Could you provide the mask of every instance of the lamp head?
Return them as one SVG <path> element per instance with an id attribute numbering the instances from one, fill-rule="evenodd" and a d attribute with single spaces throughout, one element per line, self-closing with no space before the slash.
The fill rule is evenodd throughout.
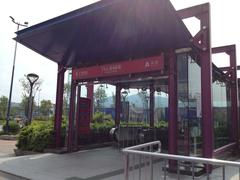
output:
<path id="1" fill-rule="evenodd" d="M 123 97 L 126 97 L 128 94 L 129 93 L 125 90 L 121 93 Z"/>
<path id="2" fill-rule="evenodd" d="M 33 73 L 29 73 L 28 75 L 27 73 L 27 78 L 30 83 L 30 84 L 34 84 L 39 78 L 39 76 L 37 74 Z"/>

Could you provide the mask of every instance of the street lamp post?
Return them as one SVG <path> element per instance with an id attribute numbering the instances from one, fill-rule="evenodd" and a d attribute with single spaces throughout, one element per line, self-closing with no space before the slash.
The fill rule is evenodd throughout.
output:
<path id="1" fill-rule="evenodd" d="M 7 113 L 6 122 L 6 132 L 10 131 L 9 130 L 9 124 L 10 116 L 11 102 L 12 94 L 13 82 L 14 78 L 15 64 L 16 59 L 17 45 L 17 41 L 15 41 L 15 46 L 14 55 L 13 62 L 12 73 L 11 80 L 10 89 L 8 103 Z M 24 24 L 19 23 L 21 22 L 16 22 L 14 18 L 11 15 L 10 17 L 13 23 L 17 25 L 17 31 L 19 30 L 20 26 L 25 27 L 29 26 L 28 25 L 28 22 L 24 22 Z"/>
<path id="2" fill-rule="evenodd" d="M 128 96 L 128 92 L 125 90 L 121 93 L 122 95 L 123 101 L 123 105 L 122 109 L 123 113 L 122 111 L 123 115 L 123 119 L 128 122 L 127 110 L 126 97 Z"/>
<path id="3" fill-rule="evenodd" d="M 40 88 L 36 89 L 38 90 L 38 117 L 40 114 L 40 93 L 41 89 Z"/>
<path id="4" fill-rule="evenodd" d="M 27 75 L 27 78 L 30 84 L 30 92 L 28 102 L 28 124 L 31 124 L 32 118 L 32 112 L 33 100 L 32 93 L 33 87 L 35 83 L 39 78 L 39 76 L 37 74 L 31 73 Z"/>

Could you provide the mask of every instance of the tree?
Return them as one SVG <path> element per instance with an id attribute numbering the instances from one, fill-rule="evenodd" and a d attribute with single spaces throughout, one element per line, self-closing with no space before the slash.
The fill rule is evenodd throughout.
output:
<path id="1" fill-rule="evenodd" d="M 28 97 L 26 96 L 22 96 L 21 103 L 20 101 L 19 111 L 24 112 L 24 114 L 27 118 L 28 116 Z M 37 106 L 35 101 L 33 101 L 33 110 L 36 109 Z"/>
<path id="2" fill-rule="evenodd" d="M 70 95 L 70 91 L 71 89 L 70 84 L 66 83 L 64 85 L 63 103 L 63 115 L 66 116 L 68 115 L 68 100 Z"/>
<path id="3" fill-rule="evenodd" d="M 1 96 L 0 99 L 0 119 L 5 119 L 6 117 L 7 108 L 8 102 L 8 98 L 5 96 Z"/>
<path id="4" fill-rule="evenodd" d="M 147 91 L 144 91 L 142 90 L 138 92 L 138 96 L 139 96 L 143 104 L 143 113 L 144 111 L 143 117 L 144 121 L 147 121 L 148 117 L 148 113 L 149 114 L 147 111 L 148 107 L 148 101 L 149 97 L 147 93 Z"/>
<path id="5" fill-rule="evenodd" d="M 148 105 L 148 96 L 147 91 L 144 91 L 142 90 L 138 92 L 138 96 L 139 96 L 142 102 L 144 110 L 145 109 L 147 109 Z"/>
<path id="6" fill-rule="evenodd" d="M 41 102 L 40 111 L 43 116 L 50 116 L 53 112 L 52 108 L 53 106 L 50 100 L 42 100 Z"/>
<path id="7" fill-rule="evenodd" d="M 101 110 L 99 109 L 103 108 L 105 102 L 107 97 L 105 89 L 103 86 L 104 85 L 100 85 L 96 90 L 94 93 L 94 105 L 97 110 Z"/>
<path id="8" fill-rule="evenodd" d="M 27 118 L 28 114 L 28 97 L 26 95 L 22 95 L 22 99 L 20 104 L 20 108 L 24 113 L 24 114 Z"/>
<path id="9" fill-rule="evenodd" d="M 25 74 L 23 79 L 22 77 L 20 80 L 19 80 L 21 84 L 22 88 L 22 100 L 21 105 L 22 111 L 23 109 L 25 113 L 24 113 L 27 118 L 28 116 L 28 112 L 29 108 L 28 104 L 29 100 L 30 90 L 31 90 L 29 80 L 28 82 L 27 77 Z M 38 79 L 34 84 L 32 90 L 32 98 L 33 96 L 32 103 L 32 112 L 33 112 L 36 106 L 36 104 L 34 100 L 34 97 L 38 89 L 40 89 L 40 87 L 43 81 L 42 79 Z"/>
<path id="10" fill-rule="evenodd" d="M 115 106 L 116 99 L 116 95 L 112 92 L 112 102 L 111 107 L 114 108 Z"/>

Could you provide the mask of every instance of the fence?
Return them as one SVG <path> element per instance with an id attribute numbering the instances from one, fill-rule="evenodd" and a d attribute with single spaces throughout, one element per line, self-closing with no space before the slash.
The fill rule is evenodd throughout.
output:
<path id="1" fill-rule="evenodd" d="M 226 166 L 234 166 L 238 168 L 238 179 L 240 180 L 240 162 L 229 161 L 214 159 L 195 157 L 176 155 L 161 153 L 161 145 L 160 141 L 156 141 L 148 143 L 130 147 L 123 149 L 124 157 L 125 157 L 124 180 L 143 180 L 145 179 L 150 180 L 161 179 L 162 176 L 164 180 L 168 179 L 167 178 L 167 174 L 168 162 L 170 160 L 175 160 L 176 164 L 176 176 L 174 179 L 181 179 L 181 174 L 180 170 L 182 166 L 186 166 L 184 162 L 188 162 L 189 166 L 188 170 L 191 172 L 191 176 L 188 177 L 195 180 L 195 169 L 197 164 L 203 164 L 207 167 L 214 166 L 220 166 L 222 169 L 221 175 L 223 180 L 225 180 L 226 176 Z M 210 172 L 207 170 L 210 168 L 206 168 L 206 179 L 210 180 Z M 160 164 L 161 173 L 158 168 L 156 173 L 156 166 L 159 166 Z"/>

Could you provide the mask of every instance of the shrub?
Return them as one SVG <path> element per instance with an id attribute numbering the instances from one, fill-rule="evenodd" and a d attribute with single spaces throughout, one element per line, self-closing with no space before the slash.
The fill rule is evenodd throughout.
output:
<path id="1" fill-rule="evenodd" d="M 101 123 L 105 121 L 113 121 L 113 119 L 111 115 L 110 114 L 106 114 L 102 112 L 97 111 L 97 112 L 94 113 L 92 123 Z"/>
<path id="2" fill-rule="evenodd" d="M 52 116 L 38 116 L 34 118 L 33 121 L 54 121 L 54 117 Z"/>
<path id="3" fill-rule="evenodd" d="M 114 121 L 112 120 L 105 120 L 105 121 L 100 123 L 96 122 L 91 124 L 91 129 L 94 131 L 99 131 L 103 130 L 102 131 L 106 130 L 107 131 L 111 129 L 113 126 L 114 128 Z"/>
<path id="4" fill-rule="evenodd" d="M 20 127 L 18 123 L 15 121 L 9 121 L 9 127 L 8 132 L 11 134 L 16 134 L 20 131 Z M 6 124 L 4 124 L 3 127 L 4 132 L 8 131 L 7 130 Z"/>
<path id="5" fill-rule="evenodd" d="M 157 122 L 155 126 L 157 128 L 167 128 L 168 126 L 168 122 L 164 121 L 165 120 L 161 120 Z"/>
<path id="6" fill-rule="evenodd" d="M 33 122 L 32 124 L 23 128 L 20 132 L 17 144 L 18 149 L 25 150 L 41 152 L 46 148 L 50 147 L 53 145 L 54 141 L 54 134 L 53 126 L 51 122 Z"/>
<path id="7" fill-rule="evenodd" d="M 99 123 L 103 122 L 104 118 L 104 113 L 100 112 L 95 112 L 97 113 L 94 113 L 92 121 L 94 123 Z"/>

